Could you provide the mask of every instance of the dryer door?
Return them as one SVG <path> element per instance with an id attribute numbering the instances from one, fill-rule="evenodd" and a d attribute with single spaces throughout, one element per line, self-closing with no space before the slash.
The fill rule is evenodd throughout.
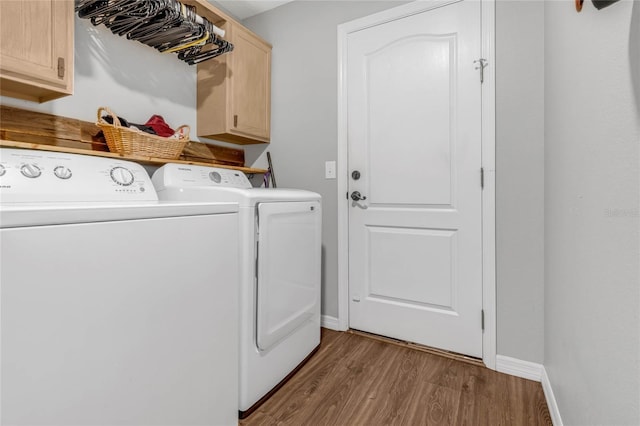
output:
<path id="1" fill-rule="evenodd" d="M 284 202 L 262 203 L 258 205 L 258 234 L 257 291 L 257 345 L 260 350 L 265 351 L 307 322 L 316 321 L 319 327 L 320 311 L 321 241 L 321 210 L 319 201 L 308 202 Z"/>

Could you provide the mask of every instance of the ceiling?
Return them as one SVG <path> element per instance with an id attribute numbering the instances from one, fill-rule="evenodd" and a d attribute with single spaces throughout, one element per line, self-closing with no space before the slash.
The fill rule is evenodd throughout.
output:
<path id="1" fill-rule="evenodd" d="M 208 0 L 212 3 L 219 6 L 226 11 L 238 19 L 242 20 L 261 13 L 292 1 L 293 0 L 214 0 Z"/>

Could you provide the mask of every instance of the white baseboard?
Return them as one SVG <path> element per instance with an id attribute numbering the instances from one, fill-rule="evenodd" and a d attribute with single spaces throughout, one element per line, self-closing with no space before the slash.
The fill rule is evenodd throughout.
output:
<path id="1" fill-rule="evenodd" d="M 501 355 L 496 355 L 496 370 L 500 372 L 523 378 L 540 382 L 542 377 L 543 365 Z"/>
<path id="2" fill-rule="evenodd" d="M 335 317 L 330 316 L 326 315 L 321 315 L 321 327 L 327 328 L 332 330 L 341 331 L 342 331 L 339 326 L 339 322 L 337 318 Z"/>
<path id="3" fill-rule="evenodd" d="M 541 382 L 547 404 L 550 414 L 552 422 L 554 426 L 563 426 L 563 423 L 560 414 L 558 406 L 545 368 L 543 366 L 542 371 Z"/>

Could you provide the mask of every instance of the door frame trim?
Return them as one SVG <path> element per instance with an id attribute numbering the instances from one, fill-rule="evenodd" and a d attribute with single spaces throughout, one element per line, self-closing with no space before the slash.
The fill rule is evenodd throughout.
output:
<path id="1" fill-rule="evenodd" d="M 481 0 L 482 55 L 488 64 L 484 71 L 484 82 L 481 89 L 482 97 L 482 157 L 481 162 L 484 169 L 484 188 L 482 192 L 482 268 L 484 324 L 482 360 L 487 367 L 496 370 L 496 292 L 495 193 L 495 23 L 495 0 Z M 347 35 L 371 27 L 457 2 L 463 0 L 419 0 L 339 25 L 337 29 L 338 47 L 338 148 L 337 156 L 338 232 L 338 330 L 345 330 L 349 329 L 348 230 L 349 203 L 347 198 L 348 188 L 347 93 L 346 69 L 347 65 Z"/>

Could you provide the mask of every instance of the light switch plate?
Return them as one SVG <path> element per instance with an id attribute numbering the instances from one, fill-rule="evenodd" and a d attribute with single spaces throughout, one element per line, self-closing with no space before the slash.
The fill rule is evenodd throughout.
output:
<path id="1" fill-rule="evenodd" d="M 336 179 L 336 161 L 326 161 L 325 164 L 325 178 L 328 179 Z"/>

